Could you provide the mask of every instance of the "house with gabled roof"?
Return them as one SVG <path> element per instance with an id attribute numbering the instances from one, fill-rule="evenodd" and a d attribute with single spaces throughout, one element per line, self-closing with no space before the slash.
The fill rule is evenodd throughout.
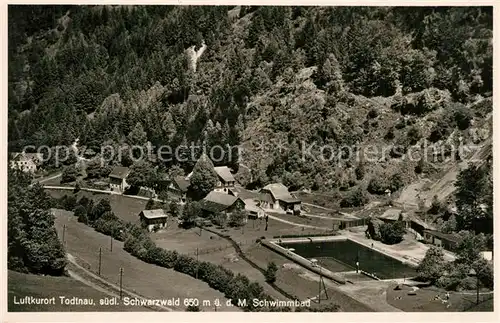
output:
<path id="1" fill-rule="evenodd" d="M 127 184 L 126 180 L 129 174 L 130 174 L 130 170 L 128 167 L 116 166 L 115 166 L 112 171 L 109 175 L 110 187 L 111 191 L 116 192 L 123 193 L 126 189 L 130 187 L 131 186 Z"/>
<path id="2" fill-rule="evenodd" d="M 197 161 L 193 169 L 197 167 L 198 163 L 202 162 L 206 162 L 211 165 L 212 165 L 214 173 L 217 175 L 217 181 L 213 191 L 220 192 L 230 194 L 230 190 L 235 187 L 236 180 L 231 172 L 230 168 L 226 166 L 220 166 L 214 167 L 212 162 L 207 155 L 203 153 Z M 193 172 L 193 170 L 184 178 L 189 181 L 193 173 Z"/>
<path id="3" fill-rule="evenodd" d="M 220 192 L 229 193 L 229 190 L 235 186 L 236 181 L 233 175 L 230 170 L 227 166 L 217 166 L 219 167 L 214 167 L 214 169 L 218 177 L 218 181 L 214 189 L 215 191 Z"/>
<path id="4" fill-rule="evenodd" d="M 235 196 L 220 192 L 212 191 L 204 198 L 200 202 L 200 206 L 204 213 L 208 216 L 212 214 L 223 213 L 228 215 L 237 210 L 241 210 L 245 209 L 245 205 L 244 201 L 240 198 Z"/>
<path id="5" fill-rule="evenodd" d="M 170 196 L 171 197 L 175 200 L 182 204 L 186 202 L 188 189 L 190 185 L 190 181 L 182 176 L 175 176 L 170 182 L 167 188 L 167 190 Z"/>
<path id="6" fill-rule="evenodd" d="M 29 172 L 34 173 L 43 162 L 43 154 L 39 153 L 16 152 L 11 154 L 12 158 L 10 162 L 10 167 L 14 169 L 18 169 L 24 172 Z"/>
<path id="7" fill-rule="evenodd" d="M 154 209 L 152 210 L 143 210 L 139 215 L 141 223 L 150 232 L 155 230 L 155 227 L 159 229 L 166 227 L 168 216 L 164 209 Z"/>
<path id="8" fill-rule="evenodd" d="M 287 212 L 287 213 L 300 214 L 301 206 L 301 201 L 295 197 L 289 192 L 287 187 L 280 183 L 272 183 L 274 184 L 269 184 L 260 190 L 260 195 L 261 207 L 273 210 L 281 210 Z"/>

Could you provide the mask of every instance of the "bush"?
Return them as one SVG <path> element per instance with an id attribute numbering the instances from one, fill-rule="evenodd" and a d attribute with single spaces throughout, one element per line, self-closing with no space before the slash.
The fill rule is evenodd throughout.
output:
<path id="1" fill-rule="evenodd" d="M 79 173 L 78 172 L 78 171 L 74 165 L 70 165 L 70 166 L 65 167 L 62 173 L 61 179 L 61 183 L 66 183 L 75 181 Z"/>
<path id="2" fill-rule="evenodd" d="M 341 200 L 340 205 L 342 207 L 357 207 L 365 205 L 368 201 L 368 198 L 364 192 L 359 188 L 350 193 L 345 198 Z"/>
<path id="3" fill-rule="evenodd" d="M 266 270 L 264 274 L 266 282 L 270 283 L 274 283 L 276 280 L 276 276 L 278 269 L 277 265 L 273 262 L 269 262 Z"/>
<path id="4" fill-rule="evenodd" d="M 239 210 L 232 212 L 229 216 L 229 220 L 228 224 L 232 227 L 240 227 L 243 225 L 244 225 L 246 218 L 247 220 L 247 215 L 245 211 L 243 210 Z"/>
<path id="5" fill-rule="evenodd" d="M 368 192 L 372 194 L 383 195 L 387 189 L 389 189 L 390 185 L 386 178 L 380 177 L 375 177 L 370 180 L 370 181 L 367 188 Z"/>
<path id="6" fill-rule="evenodd" d="M 83 223 L 86 224 L 88 223 L 87 211 L 85 207 L 81 205 L 79 205 L 75 208 L 74 215 L 77 217 L 78 221 Z"/>
<path id="7" fill-rule="evenodd" d="M 58 203 L 64 210 L 69 211 L 73 211 L 75 208 L 77 204 L 77 200 L 75 196 L 73 195 L 64 195 L 59 201 L 59 203 Z"/>
<path id="8" fill-rule="evenodd" d="M 378 116 L 378 112 L 375 108 L 371 108 L 368 113 L 367 116 L 367 118 L 373 119 L 377 117 Z"/>
<path id="9" fill-rule="evenodd" d="M 380 238 L 383 243 L 391 245 L 401 242 L 406 231 L 405 230 L 404 223 L 401 221 L 397 221 L 393 223 L 385 223 L 380 226 Z"/>
<path id="10" fill-rule="evenodd" d="M 95 222 L 94 221 L 93 226 L 95 230 L 104 234 L 111 236 L 116 239 L 122 242 L 124 238 L 122 232 L 123 232 L 125 228 L 123 224 L 120 220 L 114 219 L 109 219 L 101 218 Z"/>
<path id="11" fill-rule="evenodd" d="M 451 119 L 454 123 L 454 124 L 458 129 L 463 130 L 467 129 L 470 125 L 470 123 L 473 118 L 473 112 L 468 108 L 462 104 L 458 103 L 454 103 L 452 107 L 450 107 L 450 113 L 451 115 L 449 119 Z"/>
<path id="12" fill-rule="evenodd" d="M 409 145 L 414 145 L 423 137 L 419 128 L 415 126 L 413 126 L 408 130 L 407 137 Z"/>

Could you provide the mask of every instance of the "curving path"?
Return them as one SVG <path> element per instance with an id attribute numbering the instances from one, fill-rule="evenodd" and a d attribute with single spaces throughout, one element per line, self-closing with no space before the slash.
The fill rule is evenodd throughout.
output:
<path id="1" fill-rule="evenodd" d="M 75 259 L 72 255 L 68 253 L 67 258 L 69 262 L 87 275 L 91 277 L 95 280 L 97 280 L 115 290 L 119 291 L 121 287 L 114 285 L 116 284 L 111 283 L 96 275 L 90 271 L 79 265 Z M 90 281 L 71 271 L 69 271 L 70 276 L 75 279 L 76 279 L 97 290 L 105 293 L 111 296 L 116 297 L 120 296 L 109 291 Z M 123 293 L 131 296 L 135 298 L 143 299 L 144 297 L 132 292 L 122 288 Z M 150 308 L 159 308 L 163 310 L 171 312 L 176 310 L 166 306 L 158 305 Z"/>

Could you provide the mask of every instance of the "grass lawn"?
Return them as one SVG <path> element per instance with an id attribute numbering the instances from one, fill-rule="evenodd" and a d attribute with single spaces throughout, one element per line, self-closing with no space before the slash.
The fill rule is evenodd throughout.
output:
<path id="1" fill-rule="evenodd" d="M 123 267 L 123 284 L 124 288 L 147 298 L 164 299 L 175 297 L 180 297 L 182 302 L 184 298 L 197 298 L 201 301 L 220 299 L 225 304 L 225 299 L 223 294 L 209 287 L 206 283 L 176 271 L 145 263 L 123 250 L 123 243 L 113 240 L 113 250 L 110 252 L 110 237 L 97 232 L 90 227 L 78 222 L 71 212 L 57 210 L 55 224 L 59 237 L 62 237 L 63 226 L 65 225 L 65 242 L 67 252 L 74 256 L 81 265 L 95 273 L 98 271 L 99 255 L 99 248 L 102 247 L 101 264 L 101 277 L 114 284 L 119 284 L 119 269 Z M 237 311 L 237 307 L 228 307 L 222 306 L 217 311 Z M 209 311 L 214 308 L 200 308 Z M 181 305 L 180 312 L 186 309 Z"/>
<path id="2" fill-rule="evenodd" d="M 333 219 L 328 219 L 315 217 L 299 216 L 286 214 L 276 213 L 270 213 L 270 215 L 277 217 L 281 219 L 296 223 L 301 224 L 320 227 L 325 228 L 325 230 L 333 229 L 333 225 L 334 223 Z"/>
<path id="3" fill-rule="evenodd" d="M 83 195 L 90 199 L 94 199 L 94 203 L 99 200 L 103 198 L 107 198 L 110 200 L 110 204 L 115 215 L 121 219 L 128 222 L 139 223 L 139 214 L 145 207 L 148 201 L 140 199 L 136 199 L 129 197 L 124 196 L 107 194 L 90 192 L 86 191 L 79 191 L 76 195 L 78 201 Z M 72 191 L 56 190 L 45 190 L 53 197 L 60 198 L 65 195 L 69 195 L 73 194 Z"/>
<path id="4" fill-rule="evenodd" d="M 476 295 L 473 291 L 467 294 L 455 292 L 450 292 L 450 297 L 449 301 L 444 303 L 440 300 L 436 300 L 434 296 L 439 295 L 443 300 L 447 291 L 434 288 L 422 288 L 417 290 L 415 295 L 408 295 L 410 288 L 405 286 L 400 290 L 394 290 L 396 285 L 391 285 L 387 290 L 387 302 L 393 306 L 398 308 L 406 312 L 446 312 L 469 311 L 493 311 L 493 294 L 479 295 L 480 304 L 476 306 Z"/>
<path id="5" fill-rule="evenodd" d="M 177 219 L 173 218 L 168 221 L 168 227 L 155 233 L 151 233 L 151 237 L 155 242 L 157 246 L 163 248 L 171 250 L 176 250 L 181 253 L 195 255 L 198 247 L 198 254 L 204 254 L 222 250 L 226 250 L 230 247 L 232 249 L 231 243 L 224 239 L 214 234 L 204 230 L 200 233 L 200 229 L 198 228 L 187 229 L 179 228 L 177 224 Z"/>
<path id="6" fill-rule="evenodd" d="M 146 308 L 120 305 L 112 306 L 107 306 L 99 305 L 99 300 L 105 298 L 111 298 L 111 296 L 90 287 L 81 282 L 69 277 L 61 277 L 43 276 L 19 273 L 14 271 L 8 271 L 8 312 L 63 312 L 70 311 L 74 312 L 81 311 L 151 311 Z M 32 296 L 36 298 L 50 298 L 55 297 L 55 305 L 44 305 L 14 304 L 14 298 L 15 296 L 18 300 L 26 296 Z M 59 296 L 63 296 L 69 298 L 73 297 L 94 299 L 96 306 L 74 305 L 68 305 L 60 304 Z"/>

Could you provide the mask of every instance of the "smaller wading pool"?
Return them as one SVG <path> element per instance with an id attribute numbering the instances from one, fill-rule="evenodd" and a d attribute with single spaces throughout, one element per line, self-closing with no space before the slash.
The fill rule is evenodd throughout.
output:
<path id="1" fill-rule="evenodd" d="M 416 270 L 410 266 L 405 264 L 398 260 L 383 254 L 373 249 L 366 247 L 351 240 L 347 239 L 343 240 L 325 241 L 282 242 L 279 245 L 285 248 L 294 248 L 294 253 L 307 259 L 316 258 L 321 266 L 333 272 L 343 272 L 356 270 L 356 262 L 359 261 L 359 270 L 372 274 L 381 279 L 387 279 L 408 277 L 407 278 L 416 276 Z"/>

